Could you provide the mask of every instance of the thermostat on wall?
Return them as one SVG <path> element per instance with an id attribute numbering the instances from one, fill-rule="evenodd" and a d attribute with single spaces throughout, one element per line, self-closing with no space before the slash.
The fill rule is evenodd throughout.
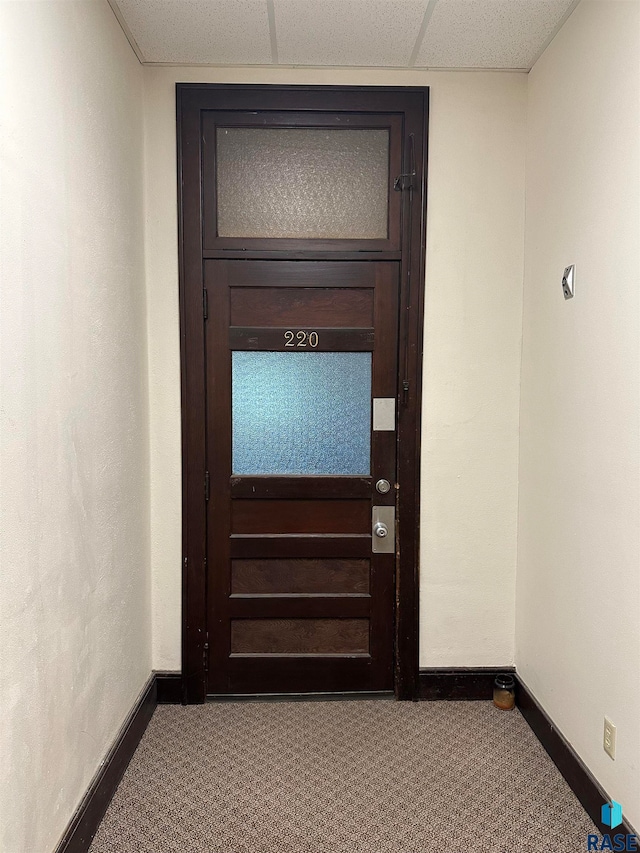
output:
<path id="1" fill-rule="evenodd" d="M 562 286 L 565 300 L 568 299 L 573 298 L 574 294 L 575 272 L 575 265 L 572 265 L 565 268 L 562 281 Z"/>

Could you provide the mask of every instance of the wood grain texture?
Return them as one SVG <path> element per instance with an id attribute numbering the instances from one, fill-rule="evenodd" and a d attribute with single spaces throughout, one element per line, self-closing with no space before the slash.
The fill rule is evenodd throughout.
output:
<path id="1" fill-rule="evenodd" d="M 328 558 L 369 558 L 371 554 L 371 535 L 369 531 L 365 534 L 328 536 L 323 534 L 293 535 L 233 535 L 230 539 L 230 553 L 232 558 Z"/>
<path id="2" fill-rule="evenodd" d="M 264 498 L 291 499 L 303 499 L 311 495 L 316 499 L 337 499 L 370 498 L 372 487 L 372 477 L 356 476 L 341 476 L 319 475 L 310 477 L 303 475 L 275 476 L 269 475 L 255 475 L 253 476 L 233 476 L 230 482 L 232 498 L 257 499 Z"/>
<path id="3" fill-rule="evenodd" d="M 370 289 L 374 287 L 374 278 L 371 270 L 366 264 L 350 259 L 334 260 L 330 262 L 318 260 L 292 260 L 282 259 L 276 264 L 272 264 L 270 260 L 255 259 L 251 264 L 229 264 L 229 283 L 232 288 L 246 287 L 259 288 L 284 288 L 288 290 L 300 287 L 305 289 L 348 288 L 359 288 Z M 246 260 L 244 253 L 241 260 Z"/>
<path id="4" fill-rule="evenodd" d="M 420 477 L 424 312 L 426 249 L 428 126 L 429 116 L 429 89 L 415 90 L 405 93 L 413 105 L 405 112 L 403 172 L 415 172 L 412 190 L 403 192 L 402 233 L 402 249 L 399 338 L 401 343 L 399 371 L 401 400 L 398 422 L 398 455 L 397 462 L 399 489 L 397 519 L 400 543 L 396 579 L 395 658 L 395 689 L 397 698 L 410 700 L 418 697 L 419 647 L 419 591 Z M 429 619 L 428 611 L 423 615 Z"/>
<path id="5" fill-rule="evenodd" d="M 184 694 L 186 701 L 200 701 L 208 693 L 388 689 L 395 680 L 398 697 L 415 698 L 417 685 L 419 458 L 422 304 L 425 239 L 427 90 L 423 88 L 238 86 L 223 84 L 178 84 L 181 320 L 183 372 L 183 626 Z M 371 565 L 372 657 L 364 667 L 361 659 L 317 659 L 313 666 L 291 659 L 228 659 L 230 559 L 368 559 L 371 555 L 370 530 L 354 535 L 327 532 L 316 534 L 288 533 L 230 534 L 231 507 L 243 493 L 246 503 L 271 499 L 345 500 L 352 498 L 391 504 L 396 495 L 362 494 L 363 482 L 342 493 L 339 484 L 324 485 L 318 494 L 300 484 L 265 486 L 259 499 L 242 492 L 247 484 L 230 482 L 228 391 L 223 387 L 230 373 L 229 338 L 231 292 L 245 289 L 253 292 L 287 290 L 342 292 L 333 299 L 333 311 L 319 309 L 313 326 L 374 331 L 374 385 L 387 384 L 390 374 L 382 366 L 383 353 L 398 353 L 395 337 L 399 325 L 403 355 L 393 381 L 401 393 L 398 426 L 398 563 L 394 576 L 393 555 L 382 555 Z M 415 167 L 414 190 L 389 194 L 389 241 L 260 240 L 251 246 L 242 238 L 217 238 L 214 219 L 208 214 L 216 209 L 214 146 L 204 145 L 225 110 L 242 125 L 294 120 L 298 126 L 390 127 L 390 179 Z M 400 289 L 400 312 L 382 317 L 389 272 L 380 272 L 380 263 L 401 260 L 393 274 Z M 393 445 L 390 435 L 376 434 L 372 443 L 372 472 L 377 476 L 390 468 Z M 310 329 L 308 321 L 293 314 L 285 320 L 275 317 L 236 325 L 276 329 L 286 326 Z M 358 321 L 349 321 L 346 291 L 370 291 L 367 305 L 351 306 Z M 208 505 L 204 503 L 203 474 L 207 469 L 215 486 Z M 378 655 L 392 651 L 395 640 L 395 671 L 379 664 Z M 203 324 L 203 266 L 210 307 L 209 319 Z M 415 140 L 415 163 L 408 155 L 410 137 Z M 395 639 L 379 626 L 395 629 Z M 210 569 L 207 583 L 204 557 Z"/>
<path id="6" fill-rule="evenodd" d="M 206 644 L 203 655 L 207 693 L 222 691 L 226 688 L 225 662 L 228 658 L 230 637 L 227 621 L 218 617 L 217 605 L 228 597 L 228 569 L 230 558 L 229 532 L 231 523 L 231 502 L 229 477 L 231 453 L 231 428 L 230 421 L 231 399 L 231 354 L 228 344 L 229 293 L 228 280 L 231 262 L 220 261 L 205 263 L 205 283 L 210 294 L 211 316 L 206 323 L 206 353 L 207 409 L 206 413 L 207 465 L 214 484 L 209 501 L 205 501 L 204 488 L 202 495 L 207 521 L 207 559 L 205 573 L 207 584 L 205 599 L 207 606 L 207 619 L 203 631 Z"/>
<path id="7" fill-rule="evenodd" d="M 368 330 L 373 326 L 373 289 L 343 288 L 337 286 L 330 289 L 292 287 L 285 289 L 281 287 L 232 287 L 231 292 L 231 325 L 237 327 L 310 328 L 326 326 L 341 328 L 362 328 Z M 300 282 L 304 281 L 301 270 Z"/>
<path id="8" fill-rule="evenodd" d="M 370 565 L 368 560 L 312 560 L 304 559 L 272 560 L 260 559 L 256 560 L 231 560 L 231 595 L 316 594 L 367 594 L 369 590 L 369 573 Z"/>
<path id="9" fill-rule="evenodd" d="M 203 488 L 206 464 L 206 389 L 204 327 L 202 315 L 203 287 L 201 208 L 201 163 L 195 141 L 200 135 L 200 115 L 197 93 L 177 88 L 178 193 L 181 398 L 182 484 L 182 662 L 184 699 L 190 703 L 203 702 L 205 698 L 204 651 L 206 615 L 206 524 Z"/>
<path id="10" fill-rule="evenodd" d="M 361 692 L 374 690 L 373 684 L 379 684 L 380 680 L 369 655 L 339 656 L 308 655 L 287 657 L 262 655 L 252 656 L 246 655 L 228 658 L 228 692 L 235 694 L 259 694 L 268 695 L 279 694 L 336 693 L 357 691 Z M 388 681 L 380 690 L 392 690 L 394 682 Z M 296 685 L 293 691 L 291 685 Z"/>
<path id="11" fill-rule="evenodd" d="M 231 533 L 236 534 L 270 534 L 321 533 L 333 534 L 368 533 L 371 525 L 371 513 L 370 502 L 363 500 L 236 500 L 232 501 L 231 523 Z"/>
<path id="12" fill-rule="evenodd" d="M 369 654 L 369 619 L 347 619 L 235 619 L 231 621 L 231 655 L 340 655 Z"/>
<path id="13" fill-rule="evenodd" d="M 369 595 L 300 595 L 270 596 L 231 596 L 228 603 L 228 615 L 230 619 L 253 618 L 259 619 L 266 618 L 312 618 L 341 619 L 349 617 L 371 618 L 373 601 Z"/>

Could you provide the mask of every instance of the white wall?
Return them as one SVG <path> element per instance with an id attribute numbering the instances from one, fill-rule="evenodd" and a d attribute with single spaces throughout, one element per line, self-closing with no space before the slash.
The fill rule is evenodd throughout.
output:
<path id="1" fill-rule="evenodd" d="M 430 85 L 431 91 L 422 502 L 421 612 L 421 662 L 422 666 L 505 665 L 513 661 L 517 501 L 518 424 L 523 246 L 526 74 L 337 70 L 145 67 L 145 105 L 148 316 L 149 320 L 154 668 L 180 669 L 181 534 L 180 423 L 175 120 L 175 82 L 209 82 L 386 85 Z"/>
<path id="2" fill-rule="evenodd" d="M 142 71 L 106 2 L 32 2 L 0 2 L 0 103 L 2 124 L 0 189 L 1 361 L 1 506 L 0 635 L 2 766 L 0 789 L 0 849 L 6 853 L 45 853 L 52 850 L 150 672 L 147 391 L 143 236 Z"/>
<path id="3" fill-rule="evenodd" d="M 521 420 L 519 543 L 517 586 L 517 664 L 520 675 L 608 793 L 622 803 L 628 820 L 640 828 L 640 553 L 639 548 L 640 422 L 640 3 L 583 1 L 529 75 L 525 285 Z M 607 713 L 618 727 L 617 757 L 615 763 L 602 751 L 603 717 Z M 564 266 L 576 263 L 577 278 L 575 299 L 564 302 L 560 283 Z"/>

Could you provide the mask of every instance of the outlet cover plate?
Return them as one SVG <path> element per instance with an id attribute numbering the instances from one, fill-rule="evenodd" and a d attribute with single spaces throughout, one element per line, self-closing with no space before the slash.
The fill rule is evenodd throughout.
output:
<path id="1" fill-rule="evenodd" d="M 613 761 L 615 760 L 616 746 L 616 727 L 610 719 L 605 716 L 604 723 L 603 748 Z"/>

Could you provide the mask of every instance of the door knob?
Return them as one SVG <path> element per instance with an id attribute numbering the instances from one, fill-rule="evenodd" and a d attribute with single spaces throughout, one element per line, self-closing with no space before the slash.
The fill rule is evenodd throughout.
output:
<path id="1" fill-rule="evenodd" d="M 377 522 L 374 526 L 374 535 L 380 538 L 385 538 L 388 534 L 388 526 L 381 522 Z"/>
<path id="2" fill-rule="evenodd" d="M 372 513 L 371 544 L 373 553 L 392 554 L 395 552 L 395 506 L 384 505 L 386 506 L 372 506 Z"/>

